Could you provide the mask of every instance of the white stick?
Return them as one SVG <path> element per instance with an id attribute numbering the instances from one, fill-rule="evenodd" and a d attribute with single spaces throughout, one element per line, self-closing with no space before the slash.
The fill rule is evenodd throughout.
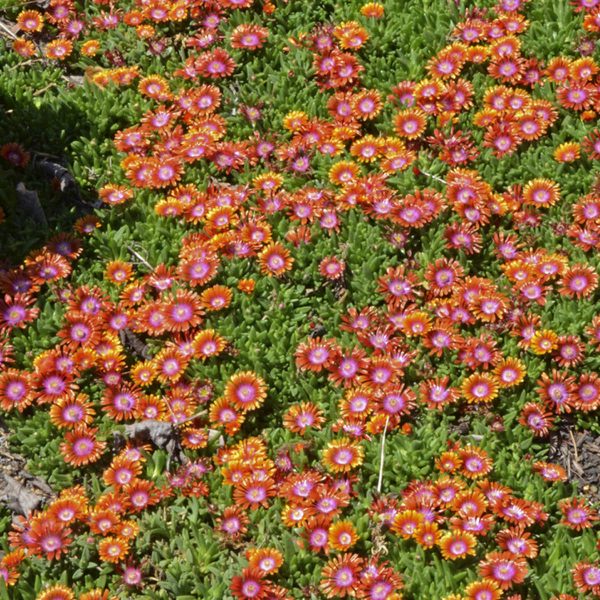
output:
<path id="1" fill-rule="evenodd" d="M 380 458 L 380 464 L 378 481 L 377 488 L 377 492 L 381 493 L 382 484 L 383 476 L 384 458 L 385 452 L 385 441 L 386 433 L 389 422 L 389 414 L 387 417 L 382 436 Z"/>
<path id="2" fill-rule="evenodd" d="M 154 271 L 154 269 L 146 259 L 137 252 L 129 245 L 128 244 L 127 249 L 136 257 L 148 268 L 152 271 Z"/>

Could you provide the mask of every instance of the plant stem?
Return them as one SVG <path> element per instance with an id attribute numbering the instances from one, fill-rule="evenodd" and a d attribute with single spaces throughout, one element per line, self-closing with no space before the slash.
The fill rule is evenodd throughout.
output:
<path id="1" fill-rule="evenodd" d="M 384 458 L 385 454 L 385 441 L 387 429 L 389 422 L 389 417 L 388 415 L 384 428 L 381 442 L 380 461 L 379 474 L 377 488 L 377 492 L 381 493 L 382 484 L 383 478 Z"/>

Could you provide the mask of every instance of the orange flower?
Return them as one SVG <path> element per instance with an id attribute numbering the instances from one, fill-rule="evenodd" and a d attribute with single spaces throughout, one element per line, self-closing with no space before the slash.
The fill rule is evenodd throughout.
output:
<path id="1" fill-rule="evenodd" d="M 471 534 L 466 532 L 452 531 L 444 534 L 437 543 L 445 560 L 456 560 L 464 557 L 468 555 L 474 555 L 477 542 L 476 538 Z"/>
<path id="2" fill-rule="evenodd" d="M 215 311 L 227 308 L 230 305 L 232 297 L 232 293 L 231 289 L 223 285 L 216 285 L 204 290 L 200 296 L 201 306 L 209 311 Z"/>
<path id="3" fill-rule="evenodd" d="M 122 562 L 129 552 L 130 544 L 129 540 L 121 537 L 114 537 L 110 536 L 101 540 L 98 545 L 99 558 L 103 561 L 115 564 Z"/>
<path id="4" fill-rule="evenodd" d="M 133 197 L 133 193 L 129 187 L 113 184 L 107 184 L 98 191 L 98 194 L 102 201 L 110 205 L 117 205 L 125 202 Z"/>
<path id="5" fill-rule="evenodd" d="M 240 291 L 247 294 L 251 294 L 254 290 L 255 286 L 255 281 L 252 279 L 240 279 L 237 286 Z"/>
<path id="6" fill-rule="evenodd" d="M 356 442 L 344 437 L 343 438 L 329 442 L 323 453 L 322 461 L 325 467 L 330 471 L 335 473 L 342 472 L 347 472 L 361 465 L 363 461 L 364 452 L 364 448 Z"/>
<path id="7" fill-rule="evenodd" d="M 75 600 L 75 595 L 71 588 L 65 586 L 60 584 L 58 584 L 45 589 L 36 598 L 36 600 Z"/>
<path id="8" fill-rule="evenodd" d="M 224 392 L 224 397 L 237 408 L 244 412 L 258 408 L 263 402 L 266 397 L 266 392 L 267 388 L 264 380 L 254 373 L 250 371 L 245 371 L 233 375 L 226 384 Z"/>
<path id="9" fill-rule="evenodd" d="M 427 125 L 426 114 L 417 109 L 406 109 L 408 110 L 399 111 L 394 118 L 394 128 L 398 136 L 411 140 L 416 139 L 424 132 Z"/>
<path id="10" fill-rule="evenodd" d="M 498 383 L 493 375 L 486 373 L 474 373 L 462 381 L 461 388 L 462 393 L 468 403 L 490 403 L 498 396 Z"/>
<path id="11" fill-rule="evenodd" d="M 101 45 L 98 40 L 88 40 L 81 45 L 80 51 L 82 55 L 88 57 L 92 57 L 96 55 L 100 51 Z"/>
<path id="12" fill-rule="evenodd" d="M 330 546 L 336 550 L 342 551 L 347 550 L 353 546 L 357 542 L 359 538 L 354 527 L 350 521 L 338 521 L 330 525 L 328 535 L 328 542 Z"/>
<path id="13" fill-rule="evenodd" d="M 528 182 L 523 189 L 523 203 L 539 207 L 546 207 L 554 205 L 559 200 L 560 189 L 557 183 L 547 179 L 535 179 Z"/>
<path id="14" fill-rule="evenodd" d="M 422 547 L 426 549 L 434 547 L 439 541 L 441 533 L 437 523 L 424 522 L 416 528 L 414 537 L 415 541 Z"/>
<path id="15" fill-rule="evenodd" d="M 246 557 L 249 563 L 249 568 L 259 570 L 265 576 L 273 574 L 277 572 L 283 563 L 283 557 L 280 551 L 273 548 L 251 548 L 246 551 Z"/>
<path id="16" fill-rule="evenodd" d="M 32 41 L 20 38 L 13 41 L 13 50 L 20 56 L 24 58 L 28 58 L 34 56 L 36 52 L 36 48 Z"/>
<path id="17" fill-rule="evenodd" d="M 370 18 L 378 19 L 383 17 L 385 10 L 383 5 L 377 2 L 370 2 L 365 4 L 361 7 L 360 12 L 364 16 Z"/>
<path id="18" fill-rule="evenodd" d="M 243 411 L 238 408 L 232 401 L 223 397 L 215 400 L 212 404 L 209 411 L 209 418 L 210 422 L 218 426 L 223 426 L 228 435 L 234 435 L 240 428 L 245 418 Z"/>
<path id="19" fill-rule="evenodd" d="M 363 559 L 355 554 L 344 553 L 337 557 L 331 559 L 322 570 L 322 577 L 320 585 L 320 589 L 327 598 L 355 596 L 360 586 L 360 575 L 363 565 Z"/>
<path id="20" fill-rule="evenodd" d="M 502 593 L 497 583 L 490 579 L 483 579 L 483 580 L 472 582 L 465 588 L 466 600 L 500 600 Z"/>
<path id="21" fill-rule="evenodd" d="M 214 330 L 209 329 L 198 332 L 193 339 L 194 356 L 203 360 L 221 353 L 225 348 L 228 342 Z"/>
<path id="22" fill-rule="evenodd" d="M 44 23 L 44 16 L 35 10 L 27 10 L 19 13 L 17 17 L 16 22 L 20 30 L 29 33 L 38 32 L 42 30 Z"/>
<path id="23" fill-rule="evenodd" d="M 492 579 L 503 590 L 509 589 L 512 585 L 520 583 L 524 580 L 528 572 L 527 563 L 525 557 L 517 556 L 509 552 L 492 552 L 487 554 L 485 558 L 479 565 L 479 571 L 482 577 Z"/>
<path id="24" fill-rule="evenodd" d="M 267 275 L 273 275 L 277 277 L 281 276 L 287 271 L 291 269 L 294 259 L 290 256 L 290 252 L 280 242 L 274 242 L 267 245 L 259 254 L 259 261 L 262 272 Z"/>
<path id="25" fill-rule="evenodd" d="M 406 510 L 399 512 L 395 516 L 391 528 L 393 532 L 401 536 L 405 539 L 409 539 L 415 537 L 420 527 L 425 523 L 423 514 L 414 510 Z"/>
<path id="26" fill-rule="evenodd" d="M 325 420 L 322 412 L 315 403 L 307 402 L 301 402 L 290 407 L 283 416 L 283 426 L 290 431 L 303 435 L 308 428 L 320 429 Z"/>
<path id="27" fill-rule="evenodd" d="M 560 144 L 555 150 L 553 154 L 554 159 L 558 162 L 565 163 L 570 163 L 575 161 L 580 158 L 580 151 L 581 147 L 578 142 L 565 142 L 567 143 Z"/>
<path id="28" fill-rule="evenodd" d="M 500 387 L 513 387 L 519 385 L 524 379 L 526 372 L 526 367 L 522 361 L 518 359 L 510 357 L 507 357 L 496 364 L 493 372 L 496 377 L 496 381 Z"/>
<path id="29" fill-rule="evenodd" d="M 45 54 L 47 58 L 55 60 L 65 60 L 71 54 L 73 49 L 73 45 L 70 40 L 64 39 L 59 38 L 48 43 L 45 48 Z"/>
<path id="30" fill-rule="evenodd" d="M 550 353 L 557 349 L 558 345 L 558 336 L 553 330 L 543 329 L 535 332 L 531 338 L 529 347 L 536 355 L 542 355 Z"/>
<path id="31" fill-rule="evenodd" d="M 252 24 L 241 24 L 234 29 L 231 34 L 231 45 L 233 48 L 245 50 L 256 50 L 262 48 L 269 34 L 269 30 L 267 28 Z"/>
<path id="32" fill-rule="evenodd" d="M 39 556 L 41 555 L 50 560 L 60 558 L 65 552 L 71 541 L 69 537 L 71 530 L 63 524 L 56 520 L 41 515 L 33 519 L 27 533 L 27 538 L 26 543 L 27 549 L 31 554 Z"/>
<path id="33" fill-rule="evenodd" d="M 128 281 L 133 276 L 133 268 L 131 263 L 118 260 L 108 262 L 105 272 L 105 279 L 116 284 L 122 284 Z"/>
<path id="34" fill-rule="evenodd" d="M 60 451 L 66 463 L 77 467 L 95 462 L 100 458 L 106 446 L 105 442 L 96 439 L 97 428 L 78 427 L 74 430 L 68 432 L 65 436 L 65 441 L 60 446 Z"/>

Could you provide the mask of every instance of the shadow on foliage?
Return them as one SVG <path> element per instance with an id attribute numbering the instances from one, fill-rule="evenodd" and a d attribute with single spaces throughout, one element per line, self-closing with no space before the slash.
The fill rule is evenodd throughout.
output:
<path id="1" fill-rule="evenodd" d="M 60 232 L 71 232 L 76 219 L 92 212 L 93 204 L 82 199 L 78 185 L 71 173 L 68 157 L 71 143 L 78 138 L 91 136 L 90 116 L 68 101 L 68 93 L 45 95 L 43 89 L 16 90 L 10 83 L 9 69 L 0 74 L 0 146 L 10 143 L 18 143 L 29 156 L 29 162 L 23 167 L 14 165 L 6 159 L 0 159 L 0 205 L 4 213 L 4 221 L 0 225 L 0 260 L 10 265 L 17 265 L 30 250 L 41 246 L 51 237 Z M 47 88 L 73 85 L 60 81 L 48 84 Z"/>

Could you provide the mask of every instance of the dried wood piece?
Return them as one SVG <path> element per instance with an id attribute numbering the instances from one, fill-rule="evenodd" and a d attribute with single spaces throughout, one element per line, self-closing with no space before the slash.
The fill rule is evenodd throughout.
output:
<path id="1" fill-rule="evenodd" d="M 48 223 L 37 192 L 32 190 L 28 190 L 23 182 L 19 182 L 16 187 L 17 196 L 20 209 L 24 216 L 32 220 L 46 230 L 48 227 Z"/>
<path id="2" fill-rule="evenodd" d="M 25 516 L 29 517 L 32 512 L 37 509 L 43 504 L 45 497 L 29 489 L 25 485 L 6 473 L 0 473 L 0 502 L 4 504 L 12 511 Z"/>

